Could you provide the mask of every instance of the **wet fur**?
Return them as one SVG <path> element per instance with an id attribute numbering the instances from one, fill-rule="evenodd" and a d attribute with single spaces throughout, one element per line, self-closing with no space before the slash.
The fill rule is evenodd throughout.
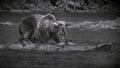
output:
<path id="1" fill-rule="evenodd" d="M 29 16 L 25 18 L 19 26 L 19 32 L 21 36 L 21 41 L 26 40 L 26 39 L 31 41 L 35 43 L 35 42 L 46 43 L 50 41 L 51 40 L 53 40 L 57 43 L 61 41 L 60 38 L 60 36 L 61 38 L 60 33 L 64 32 L 65 28 L 63 28 L 63 25 L 62 25 L 56 21 L 56 19 L 54 15 L 50 14 L 43 15 L 35 14 L 30 16 Z M 59 26 L 54 26 L 53 22 L 54 23 L 55 21 L 58 25 Z"/>

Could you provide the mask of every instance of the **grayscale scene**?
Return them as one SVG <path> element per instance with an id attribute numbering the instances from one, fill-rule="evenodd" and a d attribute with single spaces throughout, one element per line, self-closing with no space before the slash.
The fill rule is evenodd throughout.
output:
<path id="1" fill-rule="evenodd" d="M 120 1 L 118 0 L 0 0 L 0 68 L 120 68 L 120 13 Z"/>

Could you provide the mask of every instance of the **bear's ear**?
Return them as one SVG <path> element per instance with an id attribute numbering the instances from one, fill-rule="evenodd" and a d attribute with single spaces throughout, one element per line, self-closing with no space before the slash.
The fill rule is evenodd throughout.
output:
<path id="1" fill-rule="evenodd" d="M 53 24 L 54 26 L 58 26 L 59 24 L 55 22 Z"/>
<path id="2" fill-rule="evenodd" d="M 42 19 L 46 19 L 56 21 L 56 17 L 52 14 L 47 14 L 43 16 Z"/>

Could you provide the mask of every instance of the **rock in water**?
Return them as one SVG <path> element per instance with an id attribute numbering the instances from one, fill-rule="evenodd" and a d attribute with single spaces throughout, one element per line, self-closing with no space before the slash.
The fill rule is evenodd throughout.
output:
<path id="1" fill-rule="evenodd" d="M 99 44 L 97 47 L 97 49 L 101 50 L 105 50 L 106 51 L 111 50 L 111 46 L 112 48 L 111 43 L 105 43 L 103 44 Z"/>

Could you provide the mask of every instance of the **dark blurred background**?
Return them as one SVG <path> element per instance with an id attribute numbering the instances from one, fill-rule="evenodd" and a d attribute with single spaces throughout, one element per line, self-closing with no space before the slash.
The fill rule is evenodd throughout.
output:
<path id="1" fill-rule="evenodd" d="M 0 11 L 8 11 L 15 10 L 13 11 L 18 10 L 25 10 L 34 11 L 38 11 L 53 12 L 96 12 L 101 11 L 99 12 L 104 11 L 112 11 L 119 12 L 120 9 L 119 4 L 120 6 L 120 1 L 118 0 L 0 0 Z"/>

